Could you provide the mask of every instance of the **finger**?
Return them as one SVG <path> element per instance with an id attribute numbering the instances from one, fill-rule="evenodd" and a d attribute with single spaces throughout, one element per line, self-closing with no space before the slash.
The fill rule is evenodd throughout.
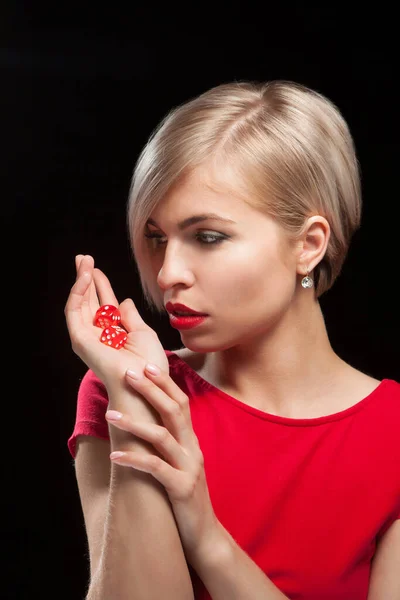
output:
<path id="1" fill-rule="evenodd" d="M 87 305 L 87 291 L 90 285 L 92 278 L 90 271 L 83 271 L 80 266 L 76 281 L 72 287 L 64 310 L 68 328 L 70 332 L 77 328 L 81 327 L 83 324 L 87 324 L 87 310 L 85 310 L 85 305 Z"/>
<path id="2" fill-rule="evenodd" d="M 99 307 L 99 304 L 96 291 L 95 285 L 92 276 L 92 280 L 86 294 L 85 299 L 87 301 L 91 316 L 93 316 Z M 80 254 L 75 257 L 75 262 L 77 274 L 79 270 L 83 260 L 86 258 L 83 268 L 90 263 L 90 269 L 93 270 L 94 266 L 94 259 L 89 255 L 84 255 Z"/>
<path id="3" fill-rule="evenodd" d="M 79 254 L 75 256 L 75 262 L 76 272 L 78 272 L 81 262 L 85 255 Z"/>
<path id="4" fill-rule="evenodd" d="M 112 462 L 122 466 L 125 466 L 149 473 L 163 485 L 170 497 L 176 496 L 180 494 L 184 484 L 185 476 L 183 472 L 174 468 L 160 458 L 154 455 L 150 455 L 129 451 L 125 452 L 115 451 L 109 455 Z"/>
<path id="5" fill-rule="evenodd" d="M 156 386 L 164 392 L 169 397 L 174 399 L 174 401 L 178 403 L 185 418 L 189 421 L 192 427 L 192 425 L 189 398 L 171 377 L 169 373 L 160 369 L 157 365 L 146 363 L 144 371 L 144 375 Z"/>
<path id="6" fill-rule="evenodd" d="M 82 305 L 83 319 L 84 317 L 85 322 L 93 322 L 94 312 L 95 314 L 95 308 L 92 302 L 92 298 L 94 286 L 93 278 L 94 264 L 94 260 L 92 256 L 88 255 L 83 255 L 78 268 L 78 274 L 82 272 L 88 271 L 91 277 L 91 281 L 89 286 L 85 294 L 84 301 Z"/>
<path id="7" fill-rule="evenodd" d="M 94 276 L 93 278 L 89 288 L 89 304 L 92 315 L 94 315 L 100 306 L 98 297 L 94 280 Z M 94 267 L 94 259 L 93 261 L 93 269 Z"/>
<path id="8" fill-rule="evenodd" d="M 134 421 L 128 415 L 124 415 L 116 411 L 110 410 L 106 412 L 106 420 L 119 429 L 126 431 L 152 444 L 153 446 L 168 463 L 175 468 L 185 468 L 188 461 L 188 453 L 183 451 L 182 447 L 166 428 L 153 423 L 139 423 Z"/>
<path id="9" fill-rule="evenodd" d="M 195 437 L 192 426 L 188 404 L 188 398 L 172 380 L 168 381 L 170 375 L 165 375 L 164 387 L 165 391 L 146 377 L 141 377 L 135 380 L 131 375 L 132 371 L 128 370 L 126 374 L 126 380 L 128 384 L 143 396 L 145 400 L 149 402 L 159 414 L 163 423 L 181 446 L 190 450 L 196 446 Z M 161 382 L 162 375 L 159 376 Z"/>
<path id="10" fill-rule="evenodd" d="M 95 315 L 96 311 L 99 309 L 100 305 L 96 290 L 95 284 L 93 278 L 92 279 L 92 280 L 89 291 L 89 303 L 91 310 L 92 315 Z"/>
<path id="11" fill-rule="evenodd" d="M 95 267 L 94 272 L 94 281 L 98 298 L 101 306 L 108 304 L 114 306 L 119 307 L 118 301 L 115 295 L 110 282 L 106 275 L 99 269 Z"/>
<path id="12" fill-rule="evenodd" d="M 119 307 L 121 315 L 121 321 L 126 329 L 131 332 L 147 331 L 151 329 L 147 323 L 143 320 L 132 299 L 128 298 L 121 302 Z"/>

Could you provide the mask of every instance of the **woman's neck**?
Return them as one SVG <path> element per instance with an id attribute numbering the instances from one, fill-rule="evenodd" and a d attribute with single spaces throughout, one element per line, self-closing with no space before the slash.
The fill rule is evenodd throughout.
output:
<path id="1" fill-rule="evenodd" d="M 220 389 L 231 395 L 270 413 L 281 415 L 304 409 L 317 398 L 321 397 L 322 389 L 328 395 L 334 392 L 338 385 L 339 375 L 351 369 L 333 350 L 330 343 L 319 301 L 309 304 L 303 316 L 288 313 L 273 329 L 259 338 L 225 350 L 207 354 L 201 372 L 202 377 Z"/>

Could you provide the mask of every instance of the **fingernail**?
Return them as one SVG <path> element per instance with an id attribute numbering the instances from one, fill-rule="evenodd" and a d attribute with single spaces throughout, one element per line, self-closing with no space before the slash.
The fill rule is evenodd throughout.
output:
<path id="1" fill-rule="evenodd" d="M 117 451 L 115 451 L 110 454 L 110 459 L 116 459 L 121 457 L 125 455 L 125 452 Z"/>
<path id="2" fill-rule="evenodd" d="M 128 369 L 126 372 L 126 375 L 131 378 L 137 380 L 139 380 L 141 377 L 138 373 L 132 370 Z"/>
<path id="3" fill-rule="evenodd" d="M 160 370 L 156 365 L 149 363 L 145 365 L 145 370 L 154 375 L 158 375 L 160 374 Z"/>
<path id="4" fill-rule="evenodd" d="M 108 410 L 106 413 L 106 418 L 110 420 L 117 420 L 121 419 L 123 415 L 122 414 L 121 412 L 113 410 Z"/>

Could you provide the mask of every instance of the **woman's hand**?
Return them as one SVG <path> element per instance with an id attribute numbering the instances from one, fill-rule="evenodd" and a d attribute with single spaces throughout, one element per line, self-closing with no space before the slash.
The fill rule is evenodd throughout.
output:
<path id="1" fill-rule="evenodd" d="M 193 430 L 188 397 L 171 378 L 167 372 L 161 371 L 159 375 L 152 374 L 146 370 L 136 372 L 140 379 L 134 379 L 127 373 L 126 380 L 160 415 L 163 426 L 151 423 L 138 422 L 128 415 L 109 410 L 106 414 L 107 421 L 116 427 L 152 444 L 156 453 L 145 455 L 117 447 L 110 455 L 111 460 L 117 464 L 149 473 L 165 488 L 173 510 L 186 558 L 193 566 L 213 548 L 215 552 L 220 537 L 221 525 L 214 512 L 211 502 L 205 475 L 203 455 L 199 446 L 198 439 Z"/>
<path id="2" fill-rule="evenodd" d="M 125 373 L 128 368 L 137 368 L 143 370 L 146 363 L 150 361 L 157 364 L 163 371 L 169 372 L 169 366 L 168 359 L 155 331 L 144 322 L 131 299 L 126 299 L 119 305 L 108 279 L 102 271 L 94 268 L 94 259 L 90 256 L 77 255 L 76 260 L 77 277 L 68 298 L 65 308 L 65 316 L 73 350 L 86 364 L 101 379 L 108 389 L 114 385 L 125 385 Z M 98 307 L 105 304 L 110 304 L 119 308 L 121 315 L 121 325 L 128 332 L 128 337 L 124 347 L 117 350 L 100 342 L 101 328 L 94 325 L 94 317 Z"/>

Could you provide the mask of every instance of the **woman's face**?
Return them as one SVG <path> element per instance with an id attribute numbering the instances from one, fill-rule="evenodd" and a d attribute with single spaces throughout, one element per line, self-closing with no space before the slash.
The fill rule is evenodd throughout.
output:
<path id="1" fill-rule="evenodd" d="M 294 298 L 296 287 L 296 256 L 294 245 L 290 245 L 281 227 L 271 218 L 252 208 L 232 192 L 213 190 L 210 172 L 204 167 L 199 167 L 167 195 L 150 216 L 154 224 L 148 223 L 146 234 L 154 234 L 161 239 L 148 239 L 154 272 L 157 276 L 157 282 L 164 296 L 164 307 L 168 302 L 184 304 L 194 310 L 209 315 L 202 324 L 192 329 L 180 331 L 183 344 L 193 351 L 212 352 L 229 348 L 257 336 L 265 334 L 285 314 Z M 211 218 L 180 228 L 178 224 L 192 216 L 212 213 L 233 222 L 224 222 Z"/>

